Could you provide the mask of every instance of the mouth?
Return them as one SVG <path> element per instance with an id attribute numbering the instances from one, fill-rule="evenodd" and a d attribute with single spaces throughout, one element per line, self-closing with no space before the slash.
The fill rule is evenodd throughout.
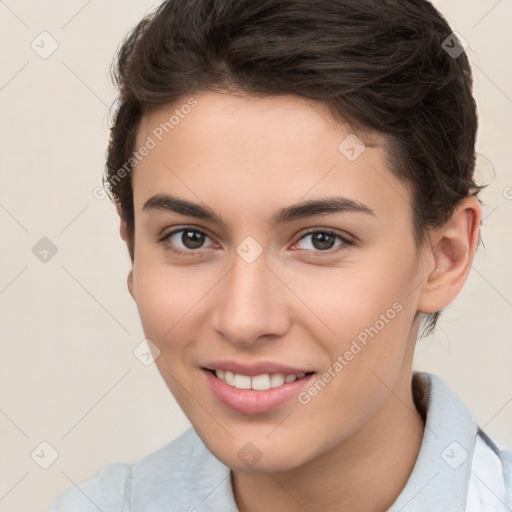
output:
<path id="1" fill-rule="evenodd" d="M 261 373 L 257 375 L 246 375 L 227 370 L 207 368 L 202 367 L 201 371 L 205 378 L 207 386 L 221 404 L 233 411 L 248 415 L 255 415 L 270 412 L 291 402 L 306 386 L 316 373 L 312 372 L 282 373 Z"/>
<path id="2" fill-rule="evenodd" d="M 203 368 L 228 385 L 238 389 L 253 390 L 262 391 L 280 387 L 286 384 L 300 380 L 314 373 L 315 372 L 299 372 L 295 374 L 275 373 L 262 373 L 258 375 L 251 376 L 220 369 L 212 370 L 214 369 Z"/>

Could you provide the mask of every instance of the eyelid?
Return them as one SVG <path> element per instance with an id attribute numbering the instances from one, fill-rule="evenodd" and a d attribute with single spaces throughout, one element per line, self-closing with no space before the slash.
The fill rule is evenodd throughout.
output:
<path id="1" fill-rule="evenodd" d="M 165 229 L 157 236 L 156 241 L 167 238 L 177 233 L 177 232 L 189 230 L 198 232 L 210 238 L 213 238 L 208 234 L 207 229 L 193 225 L 185 224 L 187 225 L 176 226 L 172 228 Z"/>
<path id="2" fill-rule="evenodd" d="M 336 254 L 337 252 L 345 250 L 349 247 L 355 245 L 356 241 L 352 236 L 339 232 L 332 228 L 311 228 L 299 235 L 298 240 L 291 245 L 295 245 L 308 235 L 319 233 L 328 234 L 335 236 L 341 240 L 341 244 L 333 248 L 322 251 L 317 249 L 317 251 L 306 249 L 293 249 L 297 251 L 302 251 L 315 256 L 329 255 Z"/>
<path id="3" fill-rule="evenodd" d="M 356 239 L 350 235 L 344 232 L 339 231 L 333 228 L 325 228 L 319 227 L 321 228 L 309 228 L 304 232 L 297 236 L 299 241 L 306 236 L 312 234 L 319 233 L 325 233 L 334 235 L 347 242 L 355 243 Z"/>
<path id="4" fill-rule="evenodd" d="M 336 229 L 318 227 L 320 228 L 308 228 L 308 230 L 298 235 L 297 241 L 292 244 L 292 246 L 298 243 L 307 236 L 318 233 L 329 234 L 334 236 L 340 239 L 342 243 L 335 248 L 328 249 L 323 251 L 319 250 L 301 249 L 294 249 L 294 251 L 302 251 L 316 256 L 327 255 L 331 255 L 347 248 L 355 244 L 356 240 L 351 236 L 337 231 Z M 166 249 L 178 254 L 187 255 L 199 255 L 211 247 L 202 247 L 192 250 L 187 250 L 172 248 L 171 244 L 166 243 L 173 235 L 187 230 L 194 231 L 203 235 L 213 241 L 213 238 L 209 235 L 205 229 L 197 227 L 193 225 L 183 225 L 169 230 L 165 230 L 162 234 L 157 237 L 156 242 L 163 243 Z"/>
<path id="5" fill-rule="evenodd" d="M 173 248 L 171 244 L 166 242 L 174 235 L 180 232 L 187 231 L 187 230 L 196 232 L 201 234 L 213 241 L 213 238 L 207 233 L 205 229 L 201 228 L 191 225 L 182 225 L 184 226 L 174 228 L 169 230 L 165 230 L 159 235 L 157 237 L 155 241 L 158 243 L 162 243 L 166 249 L 175 253 L 183 255 L 199 255 L 203 254 L 203 252 L 212 247 L 203 247 L 193 250 L 188 250 Z"/>

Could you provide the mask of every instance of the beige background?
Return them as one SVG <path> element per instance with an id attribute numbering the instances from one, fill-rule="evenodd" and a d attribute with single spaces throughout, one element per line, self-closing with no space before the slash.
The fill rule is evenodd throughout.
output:
<path id="1" fill-rule="evenodd" d="M 108 107 L 115 98 L 108 71 L 112 56 L 125 33 L 156 1 L 96 0 L 50 1 L 0 0 L 1 73 L 0 78 L 1 133 L 0 192 L 1 259 L 0 274 L 1 348 L 0 366 L 0 512 L 44 511 L 55 496 L 74 483 L 91 477 L 110 461 L 134 461 L 177 436 L 189 425 L 152 365 L 145 367 L 132 353 L 143 337 L 136 309 L 125 284 L 130 261 L 118 234 L 117 216 L 108 198 L 96 199 L 92 192 L 100 183 L 108 134 Z M 468 405 L 478 421 L 496 440 L 512 446 L 512 229 L 512 172 L 511 163 L 512 69 L 511 0 L 438 0 L 434 3 L 467 41 L 475 79 L 475 94 L 480 110 L 479 173 L 492 183 L 481 197 L 485 202 L 483 236 L 486 248 L 480 248 L 465 290 L 443 315 L 435 335 L 418 343 L 416 368 L 440 374 Z M 59 251 L 44 264 L 31 251 L 42 237 L 48 237 Z M 43 52 L 40 33 L 47 30 L 59 48 L 45 60 L 30 47 L 33 40 Z M 47 470 L 40 467 L 51 462 L 52 448 L 40 443 L 49 443 L 59 456 Z M 43 49 L 51 49 L 49 38 Z"/>

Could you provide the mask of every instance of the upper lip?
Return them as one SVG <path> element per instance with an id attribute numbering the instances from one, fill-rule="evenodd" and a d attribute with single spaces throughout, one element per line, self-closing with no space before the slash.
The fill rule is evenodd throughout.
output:
<path id="1" fill-rule="evenodd" d="M 312 370 L 304 368 L 288 366 L 277 362 L 265 361 L 261 361 L 250 363 L 246 363 L 239 361 L 225 360 L 211 361 L 203 367 L 210 370 L 218 370 L 231 371 L 238 374 L 249 376 L 255 376 L 268 373 L 281 373 L 287 375 L 302 373 L 311 373 Z"/>

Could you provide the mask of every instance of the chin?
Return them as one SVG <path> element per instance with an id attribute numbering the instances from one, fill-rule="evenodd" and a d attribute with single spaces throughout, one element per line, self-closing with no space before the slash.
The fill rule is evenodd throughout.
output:
<path id="1" fill-rule="evenodd" d="M 275 445 L 267 439 L 265 443 L 256 441 L 252 442 L 245 439 L 240 441 L 235 439 L 228 445 L 219 445 L 215 443 L 205 443 L 211 453 L 225 465 L 233 470 L 248 473 L 279 472 L 291 470 L 305 463 L 305 454 L 303 450 L 299 453 L 296 447 L 292 445 L 286 446 L 277 443 Z"/>

